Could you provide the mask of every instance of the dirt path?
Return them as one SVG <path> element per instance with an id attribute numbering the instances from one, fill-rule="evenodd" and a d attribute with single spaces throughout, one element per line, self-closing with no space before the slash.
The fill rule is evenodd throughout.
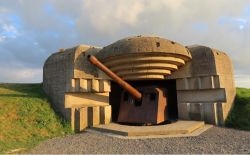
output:
<path id="1" fill-rule="evenodd" d="M 250 154 L 250 132 L 224 128 L 214 127 L 196 137 L 165 138 L 153 139 L 123 139 L 102 135 L 95 133 L 85 132 L 78 134 L 68 136 L 61 138 L 55 138 L 42 143 L 31 151 L 30 153 L 98 153 L 103 154 L 118 153 L 122 154 L 123 153 L 239 153 Z"/>

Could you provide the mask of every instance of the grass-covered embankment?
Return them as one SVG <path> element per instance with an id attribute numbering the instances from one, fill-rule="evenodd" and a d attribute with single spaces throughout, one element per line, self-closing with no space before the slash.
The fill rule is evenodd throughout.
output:
<path id="1" fill-rule="evenodd" d="M 62 136 L 71 133 L 70 124 L 64 122 L 55 114 L 42 90 L 42 84 L 0 84 L 0 153 L 4 153 L 14 149 L 24 148 L 28 149 L 32 148 L 40 142 L 47 139 L 58 136 Z M 250 130 L 250 89 L 237 88 L 237 94 L 234 106 L 226 122 L 226 126 L 228 127 L 245 130 Z"/>
<path id="2" fill-rule="evenodd" d="M 42 84 L 0 84 L 0 153 L 4 153 L 14 149 L 24 148 L 29 149 L 33 147 L 40 142 L 46 139 L 58 136 L 62 136 L 71 132 L 69 123 L 64 122 L 55 114 L 42 90 Z"/>
<path id="3" fill-rule="evenodd" d="M 250 131 L 250 89 L 242 88 L 237 88 L 237 94 L 235 100 L 234 106 L 228 117 L 226 121 L 226 126 L 229 127 L 243 130 L 247 130 Z"/>

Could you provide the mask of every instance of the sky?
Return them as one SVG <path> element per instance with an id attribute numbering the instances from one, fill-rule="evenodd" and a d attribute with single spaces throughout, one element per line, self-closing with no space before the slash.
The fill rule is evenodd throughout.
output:
<path id="1" fill-rule="evenodd" d="M 42 68 L 45 61 L 51 54 L 57 51 L 61 48 L 67 48 L 82 44 L 92 45 L 100 47 L 105 46 L 125 37 L 144 34 L 155 35 L 178 42 L 186 46 L 195 44 L 204 45 L 224 51 L 230 56 L 233 62 L 236 86 L 250 88 L 250 0 L 146 0 L 0 0 L 0 82 L 7 82 L 30 83 L 42 82 Z"/>

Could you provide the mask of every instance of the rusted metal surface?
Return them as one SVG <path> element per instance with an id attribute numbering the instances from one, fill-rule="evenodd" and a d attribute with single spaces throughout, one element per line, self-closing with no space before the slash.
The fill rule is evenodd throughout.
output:
<path id="1" fill-rule="evenodd" d="M 105 73 L 116 82 L 124 89 L 132 95 L 137 101 L 141 101 L 142 97 L 142 94 L 136 89 L 129 84 L 118 76 L 104 65 L 94 56 L 92 55 L 88 55 L 88 59 L 91 63 L 97 67 Z"/>
<path id="2" fill-rule="evenodd" d="M 144 124 L 148 125 L 157 124 L 161 123 L 167 120 L 167 99 L 165 91 L 165 89 L 161 88 L 154 87 L 152 86 L 153 87 L 148 87 L 138 88 L 142 94 L 142 100 L 138 102 L 138 101 L 133 100 L 126 91 L 123 91 L 120 105 L 120 109 L 118 117 L 118 122 L 123 123 L 127 123 Z"/>

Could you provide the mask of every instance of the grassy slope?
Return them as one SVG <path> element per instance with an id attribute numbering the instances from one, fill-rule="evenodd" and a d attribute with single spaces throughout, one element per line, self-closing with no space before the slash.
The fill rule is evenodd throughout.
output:
<path id="1" fill-rule="evenodd" d="M 59 118 L 53 111 L 50 106 L 48 101 L 42 91 L 42 84 L 0 84 L 0 153 L 8 151 L 12 149 L 23 148 L 32 148 L 41 141 L 50 138 L 57 136 L 61 136 L 71 132 L 70 129 L 69 123 L 65 123 L 59 119 Z"/>
<path id="2" fill-rule="evenodd" d="M 237 88 L 237 93 L 234 106 L 228 117 L 226 121 L 226 126 L 229 127 L 243 130 L 247 130 L 250 131 L 250 89 L 242 88 Z"/>

